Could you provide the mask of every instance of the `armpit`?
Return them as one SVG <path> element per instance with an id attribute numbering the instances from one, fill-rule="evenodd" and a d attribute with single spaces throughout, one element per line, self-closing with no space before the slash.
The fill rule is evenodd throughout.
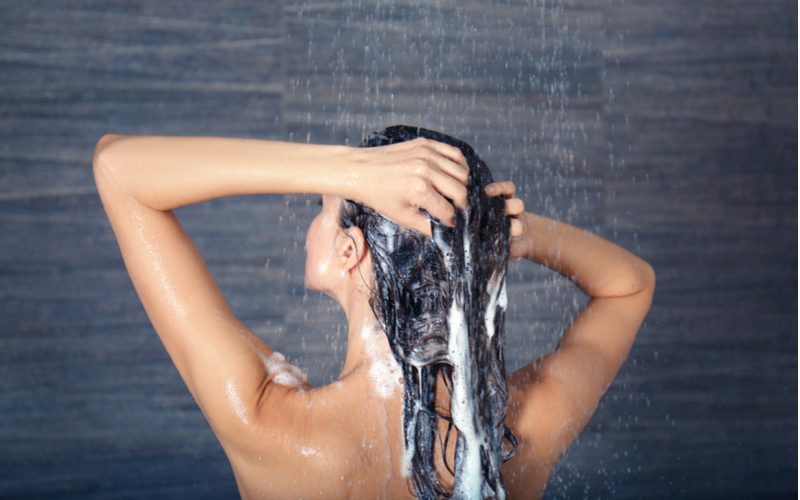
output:
<path id="1" fill-rule="evenodd" d="M 259 351 L 259 354 L 263 362 L 269 376 L 274 383 L 290 387 L 309 387 L 307 375 L 303 370 L 287 361 L 284 355 L 277 351 L 273 351 L 268 357 Z"/>

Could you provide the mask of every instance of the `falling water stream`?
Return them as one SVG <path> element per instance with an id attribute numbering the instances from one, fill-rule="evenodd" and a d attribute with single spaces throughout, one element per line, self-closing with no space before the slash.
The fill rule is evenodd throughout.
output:
<path id="1" fill-rule="evenodd" d="M 527 209 L 599 233 L 604 226 L 615 227 L 616 219 L 604 220 L 604 204 L 614 193 L 605 191 L 602 179 L 624 162 L 616 152 L 611 127 L 604 119 L 604 107 L 613 102 L 613 87 L 601 83 L 602 62 L 597 50 L 605 28 L 594 12 L 560 1 L 529 0 L 518 2 L 429 2 L 419 5 L 401 1 L 387 2 L 346 1 L 334 4 L 307 5 L 299 0 L 289 7 L 289 44 L 306 46 L 305 57 L 290 63 L 286 90 L 297 111 L 286 119 L 285 135 L 289 140 L 357 145 L 369 132 L 400 123 L 435 129 L 468 141 L 492 168 L 496 179 L 512 179 Z M 512 261 L 508 269 L 507 366 L 508 374 L 554 348 L 562 331 L 589 299 L 565 278 L 530 262 Z M 301 298 L 302 318 L 287 328 L 298 340 L 297 351 L 287 354 L 307 369 L 311 384 L 327 383 L 337 378 L 346 350 L 346 322 L 340 306 L 327 297 L 303 288 L 303 247 L 295 245 L 284 252 L 291 259 L 291 295 Z M 614 479 L 603 464 L 561 462 L 553 475 L 547 492 L 573 492 L 588 468 L 606 479 L 612 491 Z M 295 241 L 302 242 L 305 230 L 318 209 L 306 195 L 285 196 L 284 227 L 296 228 Z M 590 461 L 603 455 L 601 430 L 587 428 L 576 443 L 597 453 L 583 453 Z"/>

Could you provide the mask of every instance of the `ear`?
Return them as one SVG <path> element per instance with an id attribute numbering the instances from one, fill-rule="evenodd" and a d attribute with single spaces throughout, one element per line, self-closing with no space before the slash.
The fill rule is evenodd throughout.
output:
<path id="1" fill-rule="evenodd" d="M 339 233 L 336 251 L 336 257 L 343 269 L 348 272 L 353 268 L 363 262 L 366 254 L 366 240 L 363 233 L 360 228 L 354 226 L 343 230 Z"/>

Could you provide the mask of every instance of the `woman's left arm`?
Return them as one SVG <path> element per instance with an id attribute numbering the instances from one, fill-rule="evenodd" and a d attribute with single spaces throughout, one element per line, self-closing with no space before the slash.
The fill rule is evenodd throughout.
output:
<path id="1" fill-rule="evenodd" d="M 466 168 L 462 158 L 449 146 L 429 141 L 414 141 L 365 151 L 338 145 L 316 145 L 240 138 L 165 136 L 123 136 L 108 134 L 99 140 L 93 160 L 94 178 L 105 210 L 119 244 L 125 265 L 147 314 L 186 385 L 219 438 L 240 439 L 261 420 L 270 419 L 266 394 L 274 389 L 262 359 L 273 351 L 234 316 L 202 257 L 172 211 L 176 207 L 224 196 L 263 193 L 303 193 L 332 194 L 365 202 L 394 219 L 425 231 L 426 220 L 419 212 L 419 199 L 427 203 L 426 209 L 446 220 L 442 194 L 463 206 L 466 199 Z"/>

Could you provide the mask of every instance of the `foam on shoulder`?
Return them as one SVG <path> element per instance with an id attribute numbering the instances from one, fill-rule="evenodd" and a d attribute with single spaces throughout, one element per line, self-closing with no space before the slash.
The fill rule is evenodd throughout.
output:
<path id="1" fill-rule="evenodd" d="M 377 395 L 385 399 L 391 398 L 402 385 L 402 373 L 399 365 L 392 354 L 388 346 L 388 342 L 383 331 L 373 324 L 367 323 L 362 327 L 361 334 L 364 344 L 364 350 L 370 361 L 369 373 L 373 384 L 373 388 Z"/>
<path id="2" fill-rule="evenodd" d="M 301 387 L 309 382 L 307 380 L 307 375 L 303 370 L 287 361 L 284 355 L 277 351 L 273 351 L 271 355 L 267 356 L 259 352 L 259 354 L 263 362 L 268 374 L 272 376 L 272 381 L 278 384 L 291 387 Z"/>

